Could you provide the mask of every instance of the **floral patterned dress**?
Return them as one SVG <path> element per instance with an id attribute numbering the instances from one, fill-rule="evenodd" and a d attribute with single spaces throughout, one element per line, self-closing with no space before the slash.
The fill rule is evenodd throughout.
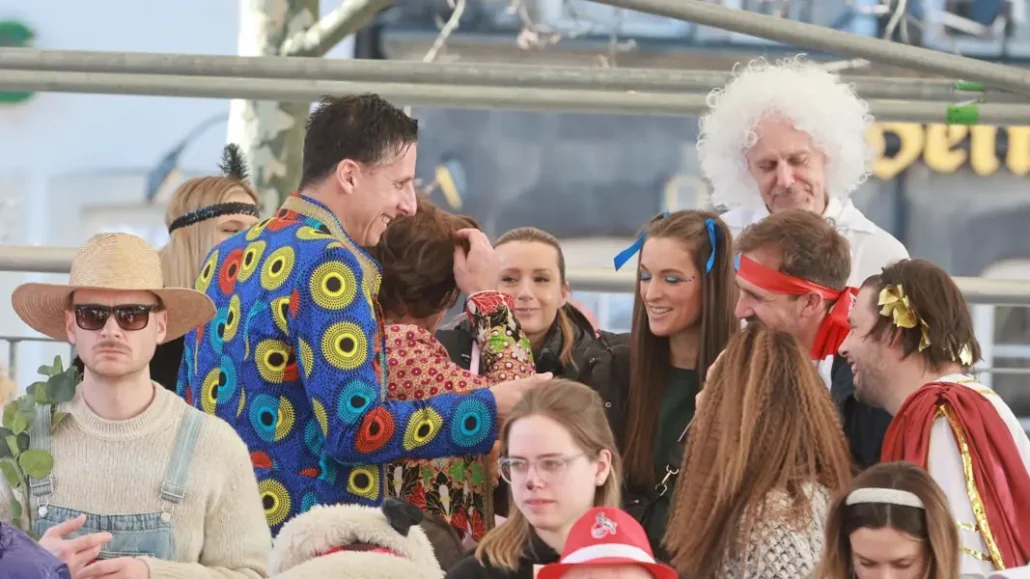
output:
<path id="1" fill-rule="evenodd" d="M 387 324 L 385 331 L 388 364 L 387 397 L 401 401 L 420 400 L 441 394 L 469 392 L 511 379 L 529 377 L 535 373 L 530 344 L 516 321 L 512 299 L 498 292 L 488 291 L 472 294 L 466 304 L 466 313 L 475 330 L 481 358 L 482 376 L 466 370 L 451 361 L 447 351 L 431 332 L 415 325 Z M 386 466 L 386 495 L 405 499 L 425 512 L 441 517 L 467 537 L 477 541 L 493 526 L 494 514 L 492 500 L 497 475 L 494 465 L 498 448 L 495 444 L 495 452 L 488 456 L 470 456 L 431 460 L 400 461 Z"/>

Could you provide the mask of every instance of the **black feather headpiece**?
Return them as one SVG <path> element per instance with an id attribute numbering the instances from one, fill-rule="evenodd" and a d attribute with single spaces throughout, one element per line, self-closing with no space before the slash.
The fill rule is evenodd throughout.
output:
<path id="1" fill-rule="evenodd" d="M 246 181 L 248 176 L 248 170 L 240 147 L 233 143 L 226 145 L 223 151 L 221 160 L 219 167 L 223 174 L 227 177 L 242 181 Z"/>

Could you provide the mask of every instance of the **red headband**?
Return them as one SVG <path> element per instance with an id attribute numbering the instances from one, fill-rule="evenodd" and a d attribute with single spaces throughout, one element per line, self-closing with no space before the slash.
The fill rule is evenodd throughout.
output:
<path id="1" fill-rule="evenodd" d="M 774 293 L 799 296 L 814 292 L 826 300 L 837 300 L 822 322 L 811 351 L 812 360 L 821 360 L 836 353 L 850 330 L 848 318 L 858 290 L 847 286 L 844 290 L 837 291 L 815 283 L 797 278 L 769 268 L 738 253 L 736 265 L 737 275 L 742 279 L 763 289 Z"/>

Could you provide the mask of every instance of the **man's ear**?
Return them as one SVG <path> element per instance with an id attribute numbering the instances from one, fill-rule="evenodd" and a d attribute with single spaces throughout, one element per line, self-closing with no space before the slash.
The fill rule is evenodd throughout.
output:
<path id="1" fill-rule="evenodd" d="M 158 344 L 163 343 L 167 334 L 167 330 L 168 310 L 162 310 L 155 312 L 151 312 L 152 320 L 156 325 L 157 332 L 156 338 Z"/>
<path id="2" fill-rule="evenodd" d="M 360 177 L 361 169 L 357 163 L 350 159 L 344 159 L 337 164 L 335 171 L 335 177 L 342 191 L 346 194 L 352 194 Z"/>
<path id="3" fill-rule="evenodd" d="M 68 337 L 68 342 L 73 345 L 75 345 L 76 341 L 75 329 L 77 326 L 74 312 L 66 309 L 65 314 L 66 330 Z"/>

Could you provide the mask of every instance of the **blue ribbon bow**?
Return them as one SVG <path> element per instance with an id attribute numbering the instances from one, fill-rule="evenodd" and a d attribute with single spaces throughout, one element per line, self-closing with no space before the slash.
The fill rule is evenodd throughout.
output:
<path id="1" fill-rule="evenodd" d="M 716 224 L 714 219 L 708 218 L 705 221 L 710 243 L 712 249 L 705 268 L 705 274 L 710 273 L 714 266 L 717 249 Z"/>
<path id="2" fill-rule="evenodd" d="M 639 235 L 635 241 L 628 247 L 615 256 L 614 261 L 614 266 L 617 271 L 636 254 L 641 250 L 646 239 L 646 231 Z M 717 248 L 716 224 L 714 219 L 708 218 L 705 222 L 711 247 L 713 247 L 706 264 L 704 273 L 707 275 L 714 267 Z M 671 215 L 668 211 L 662 214 L 661 218 L 667 218 Z"/>
<path id="3" fill-rule="evenodd" d="M 640 234 L 632 244 L 614 257 L 614 266 L 616 271 L 617 271 L 636 254 L 641 250 L 646 238 L 646 228 L 645 231 Z M 668 218 L 671 214 L 668 210 L 659 217 L 663 219 Z M 657 219 L 651 221 L 656 221 Z"/>

